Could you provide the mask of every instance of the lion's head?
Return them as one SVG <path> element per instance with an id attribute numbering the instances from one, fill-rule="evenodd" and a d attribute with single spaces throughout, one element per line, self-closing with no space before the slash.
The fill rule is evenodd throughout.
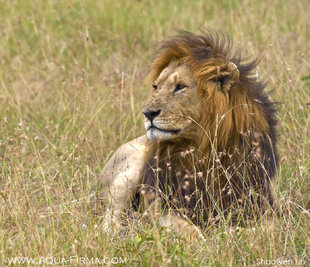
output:
<path id="1" fill-rule="evenodd" d="M 254 71 L 257 65 L 257 61 L 243 61 L 239 51 L 234 50 L 230 41 L 224 35 L 209 31 L 205 31 L 200 36 L 182 30 L 178 35 L 164 42 L 156 53 L 151 65 L 151 69 L 148 77 L 153 85 L 153 92 L 149 100 L 145 105 L 143 111 L 150 149 L 147 158 L 148 162 L 146 166 L 145 183 L 154 187 L 158 179 L 162 191 L 170 185 L 171 189 L 168 198 L 174 198 L 173 194 L 178 194 L 178 198 L 184 198 L 178 206 L 183 207 L 186 202 L 186 193 L 183 189 L 185 181 L 192 185 L 191 194 L 197 190 L 197 184 L 205 199 L 204 209 L 215 199 L 221 207 L 228 207 L 233 201 L 230 196 L 223 197 L 229 188 L 233 191 L 234 198 L 237 202 L 250 192 L 257 192 L 260 196 L 256 202 L 263 203 L 261 199 L 265 198 L 271 203 L 272 201 L 269 184 L 275 173 L 277 158 L 275 126 L 276 124 L 274 104 L 264 91 L 265 85 L 257 76 Z M 188 157 L 184 156 L 184 150 L 192 150 L 192 156 Z M 156 165 L 162 170 L 160 174 L 153 172 Z M 198 205 L 196 197 L 191 203 L 193 207 Z M 212 195 L 209 188 L 213 188 Z"/>
<path id="2" fill-rule="evenodd" d="M 270 119 L 270 113 L 274 113 L 272 106 L 263 92 L 264 84 L 255 78 L 253 70 L 258 62 L 242 62 L 240 54 L 233 50 L 230 42 L 225 38 L 210 30 L 201 35 L 197 35 L 183 31 L 179 35 L 164 42 L 155 55 L 148 78 L 153 84 L 153 92 L 151 97 L 144 107 L 143 111 L 148 139 L 155 141 L 172 140 L 178 138 L 185 138 L 190 139 L 195 143 L 209 142 L 211 137 L 217 136 L 221 150 L 239 140 L 240 132 L 245 132 L 249 130 L 264 133 L 270 131 L 274 123 Z"/>

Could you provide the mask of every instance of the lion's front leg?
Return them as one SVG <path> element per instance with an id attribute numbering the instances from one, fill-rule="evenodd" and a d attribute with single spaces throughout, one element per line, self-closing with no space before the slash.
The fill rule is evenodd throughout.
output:
<path id="1" fill-rule="evenodd" d="M 142 174 L 145 163 L 146 142 L 147 140 L 146 136 L 142 136 L 134 140 L 121 146 L 115 153 L 104 168 L 101 174 L 102 180 L 105 186 L 101 196 L 106 205 L 104 217 L 105 222 L 104 225 L 104 229 L 108 231 L 115 226 L 120 225 L 120 218 L 123 211 L 127 209 L 135 195 L 138 187 L 141 183 L 142 179 Z"/>

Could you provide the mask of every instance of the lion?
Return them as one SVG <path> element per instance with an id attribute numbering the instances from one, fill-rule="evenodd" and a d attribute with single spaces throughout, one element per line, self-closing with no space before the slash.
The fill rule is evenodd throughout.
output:
<path id="1" fill-rule="evenodd" d="M 234 49 L 231 41 L 226 35 L 210 30 L 203 30 L 199 35 L 183 31 L 163 42 L 154 56 L 147 79 L 152 85 L 152 94 L 144 106 L 143 111 L 146 134 L 120 147 L 115 153 L 102 171 L 101 177 L 106 186 L 102 194 L 106 198 L 107 204 L 105 213 L 106 227 L 117 224 L 123 211 L 130 207 L 143 212 L 161 210 L 163 216 L 170 211 L 179 218 L 187 219 L 196 226 L 204 227 L 224 216 L 236 222 L 242 218 L 257 218 L 273 205 L 272 186 L 278 163 L 276 127 L 276 103 L 271 101 L 265 89 L 266 83 L 259 79 L 255 70 L 258 64 L 257 60 L 244 60 L 239 50 Z M 168 219 L 170 223 L 178 220 Z"/>

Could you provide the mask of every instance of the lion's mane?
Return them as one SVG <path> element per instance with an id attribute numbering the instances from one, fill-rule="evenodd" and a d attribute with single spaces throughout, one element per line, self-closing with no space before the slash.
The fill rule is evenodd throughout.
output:
<path id="1" fill-rule="evenodd" d="M 222 214 L 229 215 L 232 211 L 243 210 L 242 214 L 253 217 L 264 212 L 267 206 L 272 205 L 273 201 L 270 184 L 275 175 L 278 162 L 277 150 L 276 145 L 277 141 L 275 127 L 277 122 L 275 116 L 275 103 L 271 102 L 265 90 L 266 84 L 257 77 L 255 70 L 258 64 L 257 60 L 243 60 L 240 50 L 234 49 L 231 41 L 226 35 L 207 30 L 198 35 L 183 31 L 164 42 L 155 54 L 148 78 L 152 83 L 157 78 L 163 69 L 173 61 L 178 61 L 182 64 L 186 64 L 192 68 L 199 92 L 204 105 L 204 111 L 201 115 L 201 120 L 194 122 L 197 126 L 190 138 L 178 138 L 171 140 L 159 142 L 149 141 L 144 176 L 144 186 L 139 191 L 140 198 L 144 199 L 144 207 L 149 205 L 159 196 L 163 206 L 181 210 L 196 224 L 203 225 Z"/>

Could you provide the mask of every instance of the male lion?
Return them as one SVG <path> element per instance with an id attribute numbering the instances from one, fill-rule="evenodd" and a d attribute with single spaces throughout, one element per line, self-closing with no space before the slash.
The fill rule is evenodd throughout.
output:
<path id="1" fill-rule="evenodd" d="M 207 30 L 198 35 L 183 31 L 164 42 L 155 54 L 148 78 L 153 84 L 153 93 L 143 109 L 147 134 L 121 146 L 106 165 L 101 176 L 106 186 L 103 193 L 109 204 L 106 209 L 106 226 L 116 223 L 122 211 L 131 206 L 147 211 L 155 203 L 160 204 L 161 210 L 169 210 L 191 220 L 195 224 L 202 227 L 222 216 L 234 215 L 232 221 L 242 218 L 255 218 L 266 210 L 273 203 L 270 184 L 275 175 L 278 158 L 277 151 L 275 105 L 264 92 L 265 84 L 259 80 L 254 70 L 258 64 L 256 60 L 249 62 L 242 59 L 239 51 L 234 50 L 230 41 L 222 34 Z"/>

